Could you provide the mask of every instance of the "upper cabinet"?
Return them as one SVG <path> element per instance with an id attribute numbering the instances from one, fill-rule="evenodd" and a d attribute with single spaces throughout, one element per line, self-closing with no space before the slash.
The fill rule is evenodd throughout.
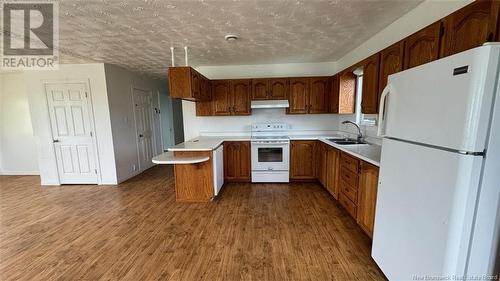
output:
<path id="1" fill-rule="evenodd" d="M 355 110 L 356 90 L 356 76 L 349 69 L 339 74 L 339 80 L 338 84 L 339 86 L 339 90 L 338 99 L 339 97 L 338 106 L 338 114 L 353 114 Z"/>
<path id="2" fill-rule="evenodd" d="M 251 81 L 248 79 L 242 79 L 240 80 L 231 80 L 230 83 L 231 90 L 230 97 L 231 97 L 230 102 L 230 111 L 232 115 L 251 115 Z"/>
<path id="3" fill-rule="evenodd" d="M 378 89 L 379 99 L 383 90 L 387 84 L 387 80 L 389 75 L 402 71 L 403 67 L 404 41 L 401 41 L 387 48 L 380 52 L 380 61 L 379 78 Z"/>
<path id="4" fill-rule="evenodd" d="M 441 31 L 441 22 L 437 22 L 421 30 L 410 36 L 405 39 L 404 62 L 404 69 L 407 69 L 430 62 L 434 60 L 438 59 L 439 55 L 440 37 Z"/>
<path id="5" fill-rule="evenodd" d="M 328 100 L 330 89 L 330 77 L 311 77 L 307 78 L 291 78 L 289 84 L 289 107 L 287 111 L 288 114 L 311 114 L 328 113 L 329 109 Z"/>
<path id="6" fill-rule="evenodd" d="M 230 115 L 231 111 L 230 110 L 230 84 L 228 80 L 213 80 L 212 83 L 212 99 L 213 115 Z"/>
<path id="7" fill-rule="evenodd" d="M 328 108 L 329 113 L 339 113 L 339 93 L 340 89 L 339 80 L 339 75 L 337 74 L 333 76 L 332 76 L 330 80 L 331 80 L 329 96 L 328 101 L 329 99 L 329 110 Z"/>
<path id="8" fill-rule="evenodd" d="M 498 13 L 499 1 L 476 1 L 472 3 L 448 16 L 443 19 L 444 33 L 442 44 L 441 57 L 448 56 L 469 49 L 480 46 L 484 43 L 490 41 L 494 41 L 498 22 Z"/>
<path id="9" fill-rule="evenodd" d="M 309 114 L 315 114 L 328 113 L 328 98 L 330 90 L 330 77 L 314 77 L 310 79 L 309 108 Z"/>
<path id="10" fill-rule="evenodd" d="M 206 87 L 202 89 L 202 82 L 208 81 L 208 79 L 190 67 L 170 67 L 168 71 L 169 85 L 170 96 L 173 98 L 178 98 L 193 101 L 207 101 L 211 99 L 209 90 L 208 92 Z"/>
<path id="11" fill-rule="evenodd" d="M 304 114 L 308 113 L 309 105 L 308 99 L 309 93 L 309 78 L 291 78 L 289 86 L 289 107 L 286 113 L 293 114 Z"/>
<path id="12" fill-rule="evenodd" d="M 378 53 L 364 60 L 361 64 L 363 68 L 362 98 L 361 103 L 361 109 L 362 113 L 369 114 L 376 114 L 378 111 L 378 93 L 379 71 L 379 66 L 380 56 Z"/>
<path id="13" fill-rule="evenodd" d="M 273 100 L 286 99 L 288 94 L 288 78 L 271 78 L 269 79 L 252 79 L 252 100 Z"/>

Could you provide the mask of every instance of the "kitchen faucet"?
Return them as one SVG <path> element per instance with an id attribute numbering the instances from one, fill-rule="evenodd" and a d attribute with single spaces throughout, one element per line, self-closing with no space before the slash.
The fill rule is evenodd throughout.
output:
<path id="1" fill-rule="evenodd" d="M 343 124 L 350 124 L 354 125 L 358 129 L 358 133 L 357 140 L 359 141 L 363 141 L 363 135 L 359 126 L 359 125 L 354 122 L 347 120 L 346 120 L 341 123 Z"/>

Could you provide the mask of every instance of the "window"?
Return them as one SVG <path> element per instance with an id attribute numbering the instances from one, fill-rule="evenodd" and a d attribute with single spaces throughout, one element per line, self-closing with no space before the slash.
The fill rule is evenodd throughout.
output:
<path id="1" fill-rule="evenodd" d="M 355 113 L 355 123 L 359 125 L 361 125 L 361 120 L 362 122 L 363 115 L 361 111 L 362 90 L 363 80 L 363 71 L 362 67 L 357 69 L 352 72 L 357 76 L 356 82 L 356 86 Z"/>

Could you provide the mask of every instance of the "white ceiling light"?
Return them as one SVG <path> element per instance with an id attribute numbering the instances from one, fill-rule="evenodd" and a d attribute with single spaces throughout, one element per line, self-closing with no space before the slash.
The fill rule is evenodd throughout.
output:
<path id="1" fill-rule="evenodd" d="M 235 41 L 239 38 L 238 37 L 237 35 L 229 34 L 225 36 L 225 40 L 230 42 Z"/>

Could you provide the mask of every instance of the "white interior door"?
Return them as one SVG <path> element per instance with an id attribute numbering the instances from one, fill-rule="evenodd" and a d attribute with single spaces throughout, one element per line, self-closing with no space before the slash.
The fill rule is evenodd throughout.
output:
<path id="1" fill-rule="evenodd" d="M 91 107 L 85 83 L 62 83 L 60 84 L 47 84 L 45 88 L 53 138 L 60 183 L 63 184 L 97 184 L 98 182 L 95 148 L 95 144 L 92 131 L 93 126 L 90 109 Z"/>
<path id="2" fill-rule="evenodd" d="M 152 106 L 152 97 L 150 92 L 138 89 L 134 89 L 135 117 L 137 137 L 138 153 L 140 170 L 142 171 L 149 168 L 153 165 L 152 160 L 154 155 L 153 114 L 154 110 Z"/>

